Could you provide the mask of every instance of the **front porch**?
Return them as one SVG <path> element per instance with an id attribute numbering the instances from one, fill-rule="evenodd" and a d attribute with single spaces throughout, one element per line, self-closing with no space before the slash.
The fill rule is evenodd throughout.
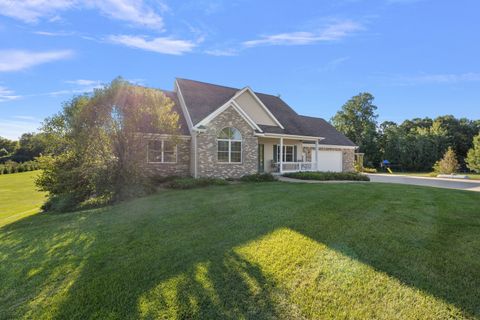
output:
<path id="1" fill-rule="evenodd" d="M 296 138 L 291 136 L 285 137 L 267 137 L 263 136 L 258 138 L 258 171 L 272 173 L 280 174 L 288 172 L 311 171 L 318 171 L 318 167 L 316 159 L 318 159 L 318 144 L 319 138 L 305 137 L 300 137 Z M 306 141 L 309 145 L 305 145 Z"/>

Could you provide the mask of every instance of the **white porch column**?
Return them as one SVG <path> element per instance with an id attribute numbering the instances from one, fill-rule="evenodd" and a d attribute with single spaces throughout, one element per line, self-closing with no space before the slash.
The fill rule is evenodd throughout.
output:
<path id="1" fill-rule="evenodd" d="M 280 168 L 279 166 L 279 171 L 282 175 L 283 171 L 283 137 L 281 137 L 280 140 L 280 150 L 279 154 L 280 152 L 279 158 L 280 156 L 279 162 Z"/>
<path id="2" fill-rule="evenodd" d="M 319 169 L 319 156 L 318 147 L 319 147 L 318 143 L 318 139 L 316 139 L 315 142 L 315 161 L 316 159 L 315 168 L 317 172 Z"/>

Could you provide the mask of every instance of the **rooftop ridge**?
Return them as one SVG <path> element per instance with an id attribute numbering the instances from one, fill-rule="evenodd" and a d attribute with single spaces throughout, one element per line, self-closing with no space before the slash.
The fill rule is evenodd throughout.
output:
<path id="1" fill-rule="evenodd" d="M 188 81 L 195 82 L 208 85 L 215 86 L 238 91 L 242 90 L 243 88 L 237 88 L 229 86 L 222 85 L 208 82 L 190 79 L 182 78 L 177 77 L 176 79 L 179 80 L 183 80 Z M 281 98 L 276 95 L 260 92 L 255 91 L 251 90 L 256 94 L 260 94 L 262 95 L 274 97 L 279 99 L 283 101 Z M 249 87 L 251 86 L 245 86 L 244 88 L 247 87 L 251 88 Z"/>

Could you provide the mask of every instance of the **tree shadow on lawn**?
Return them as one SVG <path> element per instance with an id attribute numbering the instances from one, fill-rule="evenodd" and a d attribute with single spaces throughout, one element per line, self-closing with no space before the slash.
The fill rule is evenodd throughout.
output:
<path id="1" fill-rule="evenodd" d="M 417 288 L 456 306 L 472 317 L 480 317 L 480 239 L 480 216 L 477 208 L 480 196 L 473 193 L 417 187 L 384 186 L 372 184 L 332 185 L 294 185 L 275 183 L 209 188 L 198 190 L 168 192 L 110 208 L 56 216 L 49 215 L 33 216 L 0 229 L 0 280 L 6 284 L 1 290 L 0 309 L 5 309 L 0 317 L 38 317 L 46 313 L 55 318 L 231 318 L 297 318 L 296 311 L 282 304 L 284 292 L 275 289 L 278 285 L 256 265 L 235 253 L 233 248 L 262 237 L 280 228 L 289 228 L 337 251 L 398 279 L 409 286 Z M 462 202 L 462 209 L 456 208 Z"/>

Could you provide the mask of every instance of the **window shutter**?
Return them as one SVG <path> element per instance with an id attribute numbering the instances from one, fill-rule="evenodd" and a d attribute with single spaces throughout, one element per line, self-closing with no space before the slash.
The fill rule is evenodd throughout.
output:
<path id="1" fill-rule="evenodd" d="M 275 164 L 277 161 L 277 145 L 273 145 L 273 160 Z"/>
<path id="2" fill-rule="evenodd" d="M 297 155 L 297 145 L 294 145 L 293 160 L 295 162 L 299 161 L 298 160 Z"/>

